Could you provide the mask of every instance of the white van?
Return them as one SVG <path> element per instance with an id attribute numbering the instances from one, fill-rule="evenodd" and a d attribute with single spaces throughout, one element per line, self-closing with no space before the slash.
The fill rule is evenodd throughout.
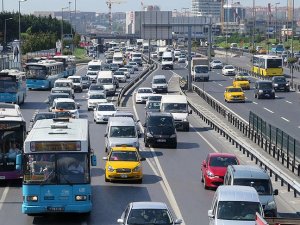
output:
<path id="1" fill-rule="evenodd" d="M 192 113 L 192 111 L 188 112 L 188 103 L 185 95 L 163 95 L 161 100 L 160 111 L 162 112 L 166 112 L 171 113 L 174 119 L 175 123 L 176 129 L 180 130 L 189 131 L 189 126 L 188 115 Z"/>
<path id="2" fill-rule="evenodd" d="M 162 56 L 162 63 L 161 61 L 162 66 L 162 70 L 164 70 L 164 69 L 168 68 L 172 70 L 173 70 L 174 61 L 174 57 L 172 52 L 169 51 L 165 51 Z"/>
<path id="3" fill-rule="evenodd" d="M 65 78 L 59 78 L 61 79 L 57 79 L 54 83 L 54 88 L 70 88 L 72 91 L 72 96 L 74 96 L 74 88 L 73 81 L 69 79 Z"/>
<path id="4" fill-rule="evenodd" d="M 115 52 L 113 56 L 113 64 L 116 64 L 120 66 L 118 67 L 123 67 L 124 65 L 124 61 L 123 61 L 124 59 L 123 54 L 121 52 Z"/>
<path id="5" fill-rule="evenodd" d="M 115 78 L 112 71 L 99 71 L 98 74 L 97 80 L 97 84 L 99 84 L 103 85 L 104 89 L 106 90 L 106 94 L 109 95 L 114 96 L 116 91 L 116 87 Z"/>
<path id="6" fill-rule="evenodd" d="M 255 225 L 256 212 L 263 216 L 263 209 L 261 204 L 259 198 L 257 191 L 252 187 L 246 186 L 241 186 L 235 185 L 233 186 L 219 186 L 214 195 L 211 208 L 208 212 L 209 221 L 209 225 L 223 225 L 227 224 L 234 225 L 241 225 L 239 224 L 248 225 Z"/>
<path id="7" fill-rule="evenodd" d="M 93 60 L 88 63 L 88 68 L 86 76 L 90 77 L 90 80 L 95 83 L 96 81 L 98 72 L 102 70 L 101 69 L 102 61 L 100 60 Z"/>
<path id="8" fill-rule="evenodd" d="M 135 62 L 140 66 L 142 66 L 142 53 L 138 52 L 132 52 L 131 55 L 130 60 L 131 58 L 131 61 Z"/>

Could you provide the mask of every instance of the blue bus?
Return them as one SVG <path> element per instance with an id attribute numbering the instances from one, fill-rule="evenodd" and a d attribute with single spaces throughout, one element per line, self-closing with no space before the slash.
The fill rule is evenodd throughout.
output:
<path id="1" fill-rule="evenodd" d="M 1 135 L 0 142 L 0 181 L 7 180 L 11 180 L 22 179 L 23 175 L 21 169 L 16 169 L 16 159 L 17 155 L 22 153 L 24 141 L 26 136 L 26 123 L 21 113 L 20 107 L 18 105 L 14 104 L 0 103 L 0 137 Z"/>
<path id="2" fill-rule="evenodd" d="M 45 213 L 89 213 L 92 209 L 91 166 L 96 166 L 96 158 L 91 150 L 90 145 L 87 119 L 74 119 L 58 118 L 52 119 L 38 120 L 26 138 L 24 145 L 24 156 L 17 155 L 17 168 L 23 166 L 23 183 L 22 190 L 23 196 L 22 213 L 30 215 L 35 215 Z"/>
<path id="3" fill-rule="evenodd" d="M 69 55 L 56 55 L 58 56 L 54 56 L 53 59 L 64 64 L 64 70 L 65 72 L 64 77 L 67 78 L 69 76 L 75 75 L 76 71 L 76 67 L 75 56 Z"/>
<path id="4" fill-rule="evenodd" d="M 59 79 L 64 77 L 64 67 L 62 62 L 57 62 L 54 60 L 42 60 L 42 61 L 30 63 L 26 63 L 25 70 L 26 76 L 26 80 L 27 88 L 30 89 L 45 89 L 47 90 L 52 88 L 54 84 L 55 80 Z"/>
<path id="5" fill-rule="evenodd" d="M 279 54 L 283 54 L 281 53 L 285 50 L 283 44 L 278 44 L 276 45 L 272 45 L 271 50 L 272 53 Z"/>
<path id="6" fill-rule="evenodd" d="M 18 70 L 11 69 L 9 70 L 2 70 L 0 73 L 0 102 L 11 103 L 20 104 L 24 103 L 26 96 L 27 92 L 26 83 L 26 79 L 25 72 L 22 72 Z"/>

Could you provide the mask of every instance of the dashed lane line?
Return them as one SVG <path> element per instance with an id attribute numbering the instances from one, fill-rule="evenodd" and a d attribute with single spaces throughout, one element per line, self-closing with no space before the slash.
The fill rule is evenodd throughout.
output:
<path id="1" fill-rule="evenodd" d="M 285 118 L 286 117 L 282 117 L 280 118 L 286 121 L 286 122 L 290 122 L 291 121 Z"/>
<path id="2" fill-rule="evenodd" d="M 252 103 L 257 105 L 259 103 L 256 102 L 254 102 Z"/>
<path id="3" fill-rule="evenodd" d="M 285 100 L 285 102 L 289 103 L 290 104 L 294 104 L 292 102 Z"/>
<path id="4" fill-rule="evenodd" d="M 9 188 L 10 187 L 6 186 L 2 194 L 0 201 L 0 212 L 2 208 L 8 193 L 9 189 Z"/>
<path id="5" fill-rule="evenodd" d="M 274 112 L 269 109 L 264 107 L 265 110 L 273 114 Z"/>
<path id="6" fill-rule="evenodd" d="M 224 86 L 222 84 L 218 84 L 220 86 Z"/>

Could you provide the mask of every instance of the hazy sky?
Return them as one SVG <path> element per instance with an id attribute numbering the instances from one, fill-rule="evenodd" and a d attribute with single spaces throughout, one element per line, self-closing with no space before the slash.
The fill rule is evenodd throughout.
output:
<path id="1" fill-rule="evenodd" d="M 61 8 L 69 6 L 69 2 L 71 2 L 71 8 L 75 8 L 74 7 L 75 0 L 27 0 L 27 2 L 21 2 L 21 11 L 24 13 L 32 13 L 35 11 L 60 11 Z M 183 8 L 187 8 L 191 7 L 191 0 L 144 0 L 144 5 L 155 4 L 161 7 L 161 10 L 172 10 L 176 9 L 179 11 Z M 84 11 L 108 12 L 106 4 L 106 0 L 77 0 L 77 10 Z M 120 11 L 135 11 L 141 9 L 141 0 L 119 0 L 124 2 L 120 4 L 113 4 L 112 8 L 113 12 Z M 0 8 L 2 11 L 2 1 L 4 4 L 4 9 L 10 11 L 18 11 L 18 0 L 0 0 Z M 262 3 L 267 6 L 267 3 L 275 4 L 276 2 L 280 2 L 281 7 L 287 5 L 287 0 L 256 0 L 256 4 L 262 6 Z M 233 3 L 238 1 L 242 4 L 246 6 L 252 6 L 253 0 L 234 0 Z M 300 7 L 300 0 L 294 0 L 295 4 L 295 7 Z M 230 4 L 233 1 L 229 0 Z"/>

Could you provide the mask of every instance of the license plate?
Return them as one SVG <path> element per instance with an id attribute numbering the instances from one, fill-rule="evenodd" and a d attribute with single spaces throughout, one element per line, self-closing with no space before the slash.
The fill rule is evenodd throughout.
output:
<path id="1" fill-rule="evenodd" d="M 121 178 L 127 178 L 127 174 L 121 174 L 121 176 L 120 174 Z"/>
<path id="2" fill-rule="evenodd" d="M 166 142 L 166 139 L 158 139 L 157 142 Z"/>
<path id="3" fill-rule="evenodd" d="M 63 207 L 47 207 L 47 210 L 53 212 L 60 212 L 65 211 L 65 208 Z"/>
<path id="4" fill-rule="evenodd" d="M 0 176 L 0 180 L 4 180 L 5 178 L 5 176 Z"/>

